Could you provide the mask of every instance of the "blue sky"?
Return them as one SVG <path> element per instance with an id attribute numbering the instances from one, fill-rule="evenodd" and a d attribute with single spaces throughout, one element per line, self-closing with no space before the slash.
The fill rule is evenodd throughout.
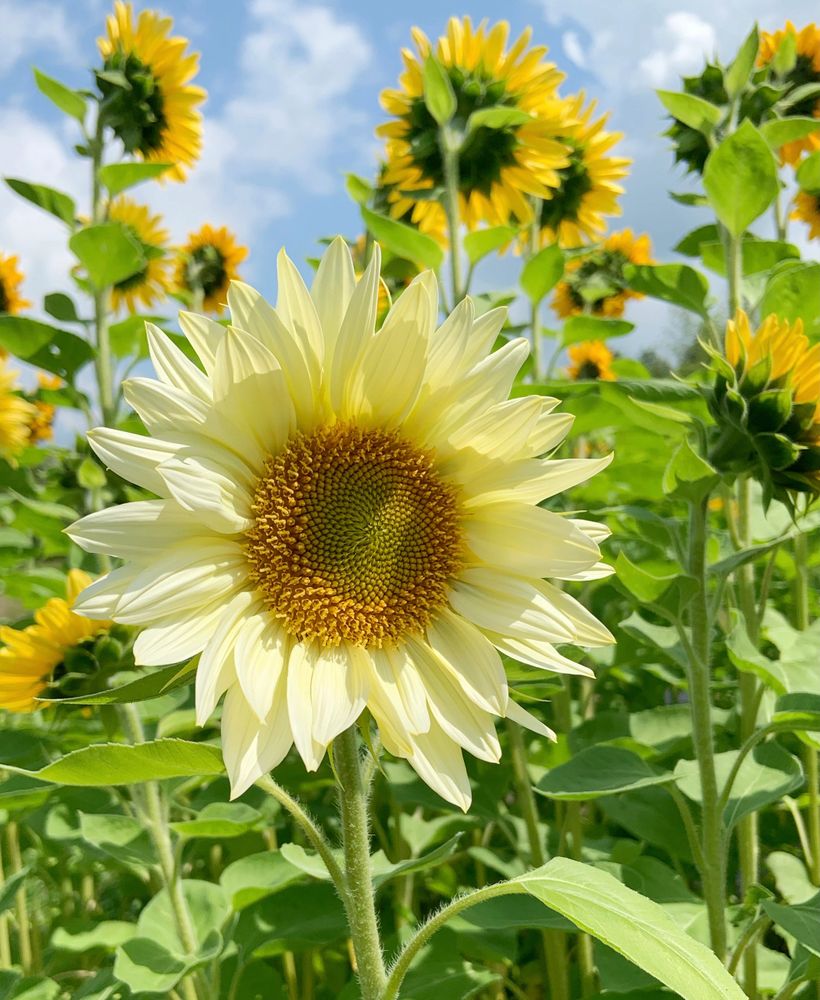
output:
<path id="1" fill-rule="evenodd" d="M 176 241 L 204 221 L 230 225 L 252 249 L 244 277 L 272 295 L 275 252 L 282 244 L 299 264 L 317 252 L 317 239 L 337 233 L 357 235 L 357 210 L 344 193 L 345 172 L 373 173 L 380 146 L 372 133 L 381 118 L 378 91 L 394 83 L 400 69 L 400 47 L 409 43 L 409 27 L 418 23 L 431 37 L 440 33 L 450 13 L 509 20 L 515 33 L 532 24 L 536 41 L 549 45 L 550 57 L 567 73 L 563 94 L 584 88 L 612 113 L 612 125 L 626 134 L 620 150 L 634 160 L 620 219 L 612 223 L 650 232 L 659 257 L 666 259 L 679 236 L 702 221 L 697 214 L 668 202 L 666 192 L 686 186 L 660 133 L 665 125 L 653 88 L 675 86 L 677 77 L 702 65 L 703 54 L 718 51 L 728 60 L 754 19 L 775 28 L 788 15 L 800 24 L 813 17 L 811 0 L 721 0 L 572 0 L 511 0 L 450 8 L 432 0 L 417 0 L 411 5 L 378 3 L 373 0 L 233 0 L 166 0 L 158 5 L 202 54 L 201 83 L 208 89 L 204 157 L 187 184 L 144 187 L 137 192 L 165 214 Z M 109 3 L 91 0 L 0 0 L 4 39 L 0 49 L 0 173 L 52 184 L 74 193 L 82 207 L 88 186 L 87 166 L 70 153 L 77 134 L 34 88 L 32 64 L 74 86 L 86 85 Z M 69 261 L 58 225 L 3 190 L 0 194 L 0 249 L 21 254 L 30 298 L 62 285 Z M 630 317 L 640 325 L 629 346 L 659 345 L 670 327 L 669 311 L 655 303 L 637 303 Z M 509 285 L 515 281 L 515 262 L 491 262 L 478 277 L 482 285 Z"/>

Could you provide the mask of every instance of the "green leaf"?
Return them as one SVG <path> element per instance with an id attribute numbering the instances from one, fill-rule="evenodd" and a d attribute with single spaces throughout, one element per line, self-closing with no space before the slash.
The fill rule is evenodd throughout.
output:
<path id="1" fill-rule="evenodd" d="M 718 577 L 725 577 L 729 575 L 742 565 L 756 560 L 782 543 L 780 539 L 767 543 L 753 546 L 740 550 L 708 567 L 708 572 Z"/>
<path id="2" fill-rule="evenodd" d="M 50 783 L 75 786 L 126 785 L 165 778 L 216 775 L 224 773 L 224 767 L 219 749 L 210 745 L 175 739 L 161 739 L 136 745 L 101 744 L 76 750 L 36 771 L 30 771 L 5 764 L 7 769 Z"/>
<path id="3" fill-rule="evenodd" d="M 726 649 L 732 663 L 737 669 L 754 675 L 779 694 L 785 694 L 789 688 L 787 678 L 779 661 L 768 658 L 758 650 L 757 645 L 752 643 L 748 635 L 744 619 L 737 613 L 732 631 L 726 636 Z"/>
<path id="4" fill-rule="evenodd" d="M 562 914 L 580 929 L 596 938 L 687 1000 L 743 1000 L 744 994 L 722 964 L 708 948 L 686 934 L 664 908 L 625 886 L 611 875 L 587 865 L 565 858 L 554 858 L 544 866 L 518 878 L 515 882 L 552 909 Z"/>
<path id="5" fill-rule="evenodd" d="M 820 892 L 810 899 L 797 905 L 787 906 L 765 899 L 762 904 L 764 911 L 776 924 L 813 954 L 820 957 Z"/>
<path id="6" fill-rule="evenodd" d="M 303 878 L 303 872 L 294 866 L 279 852 L 265 852 L 246 856 L 230 864 L 223 870 L 219 880 L 234 910 L 239 911 L 285 888 L 294 882 Z"/>
<path id="7" fill-rule="evenodd" d="M 360 205 L 366 205 L 373 195 L 373 186 L 365 179 L 353 173 L 349 173 L 345 175 L 345 183 L 346 189 L 353 201 Z"/>
<path id="8" fill-rule="evenodd" d="M 736 131 L 728 136 L 709 155 L 704 166 L 703 181 L 705 191 L 715 214 L 733 235 L 738 236 L 772 204 L 780 189 L 776 160 L 767 142 L 749 119 L 744 119 Z"/>
<path id="9" fill-rule="evenodd" d="M 259 827 L 264 818 L 258 811 L 243 803 L 224 803 L 214 802 L 206 805 L 194 819 L 172 823 L 171 828 L 182 837 L 189 838 L 227 839 L 241 836 Z"/>
<path id="10" fill-rule="evenodd" d="M 423 65 L 423 90 L 425 106 L 439 126 L 448 124 L 456 113 L 457 103 L 453 88 L 447 72 L 438 60 L 432 55 L 428 55 Z"/>
<path id="11" fill-rule="evenodd" d="M 769 728 L 786 731 L 820 731 L 820 694 L 813 694 L 802 692 L 796 692 L 783 695 L 776 700 L 774 712 L 769 723 Z"/>
<path id="12" fill-rule="evenodd" d="M 671 497 L 696 501 L 708 493 L 719 482 L 720 476 L 710 464 L 693 450 L 688 440 L 683 440 L 675 451 L 664 472 L 662 485 L 664 492 Z"/>
<path id="13" fill-rule="evenodd" d="M 182 666 L 178 664 L 159 669 L 153 669 L 143 676 L 114 688 L 107 689 L 96 693 L 60 699 L 59 704 L 97 705 L 131 703 L 143 701 L 158 697 L 192 681 L 198 662 L 195 658 Z"/>
<path id="14" fill-rule="evenodd" d="M 34 74 L 37 88 L 62 111 L 82 123 L 86 113 L 86 100 L 81 94 L 34 68 Z"/>
<path id="15" fill-rule="evenodd" d="M 0 345 L 8 352 L 21 359 L 26 360 L 42 348 L 48 345 L 60 331 L 56 328 L 42 322 L 20 316 L 0 315 Z"/>
<path id="16" fill-rule="evenodd" d="M 759 310 L 762 317 L 774 312 L 791 323 L 801 318 L 809 335 L 815 334 L 820 327 L 820 263 L 808 262 L 785 262 L 770 277 L 763 294 Z"/>
<path id="17" fill-rule="evenodd" d="M 514 127 L 524 124 L 533 120 L 532 115 L 518 108 L 502 106 L 498 106 L 474 111 L 470 116 L 467 123 L 467 133 L 471 132 L 483 127 L 494 129 L 502 129 Z"/>
<path id="18" fill-rule="evenodd" d="M 820 193 L 820 150 L 812 153 L 803 159 L 797 168 L 796 173 L 796 178 L 801 190 L 814 194 Z M 816 119 L 811 119 L 816 123 L 820 126 L 820 122 Z"/>
<path id="19" fill-rule="evenodd" d="M 677 253 L 692 257 L 700 257 L 702 244 L 719 242 L 719 232 L 716 224 L 706 224 L 691 231 L 678 242 L 673 249 Z"/>
<path id="20" fill-rule="evenodd" d="M 680 574 L 676 573 L 660 576 L 649 572 L 645 569 L 634 564 L 622 549 L 618 554 L 615 565 L 616 574 L 619 581 L 642 603 L 652 603 L 657 601 L 668 589 L 674 583 L 679 579 Z"/>
<path id="21" fill-rule="evenodd" d="M 168 994 L 188 970 L 189 966 L 184 959 L 174 954 L 158 941 L 144 937 L 133 937 L 118 947 L 114 964 L 114 973 L 117 979 L 126 984 L 130 990 L 139 993 Z"/>
<path id="22" fill-rule="evenodd" d="M 660 774 L 655 771 L 638 755 L 624 748 L 604 745 L 595 745 L 582 751 L 565 763 L 549 771 L 534 787 L 535 791 L 549 798 L 573 801 L 586 801 L 649 785 L 663 784 L 674 780 L 672 773 Z"/>
<path id="23" fill-rule="evenodd" d="M 324 949 L 334 942 L 345 938 L 349 932 L 342 904 L 331 883 L 316 882 L 311 884 L 291 886 L 243 912 L 233 938 L 237 943 L 259 958 L 278 955 L 285 951 L 317 947 Z"/>
<path id="24" fill-rule="evenodd" d="M 674 304 L 705 317 L 708 313 L 706 303 L 709 287 L 707 280 L 700 272 L 686 264 L 635 265 L 627 264 L 625 268 L 625 276 L 631 289 L 642 294 Z"/>
<path id="25" fill-rule="evenodd" d="M 56 217 L 68 225 L 74 227 L 76 211 L 75 201 L 68 195 L 45 185 L 36 184 L 20 179 L 6 177 L 5 181 L 10 189 L 33 204 Z"/>
<path id="26" fill-rule="evenodd" d="M 0 888 L 0 914 L 10 910 L 15 904 L 17 892 L 22 886 L 29 873 L 30 868 L 26 867 L 9 876 L 5 880 Z"/>
<path id="27" fill-rule="evenodd" d="M 634 324 L 624 320 L 582 315 L 569 317 L 564 324 L 562 336 L 562 343 L 566 346 L 588 340 L 604 340 L 614 337 L 626 335 L 634 329 Z"/>
<path id="28" fill-rule="evenodd" d="M 743 275 L 751 275 L 770 270 L 781 261 L 791 259 L 799 259 L 800 255 L 799 249 L 793 244 L 779 241 L 744 239 L 741 249 Z M 702 260 L 705 265 L 717 273 L 725 276 L 727 272 L 724 248 L 720 242 L 704 242 L 700 249 Z"/>
<path id="29" fill-rule="evenodd" d="M 50 944 L 57 950 L 75 953 L 80 953 L 98 948 L 112 950 L 132 938 L 136 935 L 136 925 L 125 921 L 115 920 L 103 920 L 87 931 L 71 932 L 58 925 L 51 933 Z"/>
<path id="30" fill-rule="evenodd" d="M 544 248 L 532 257 L 525 263 L 521 273 L 520 282 L 522 288 L 534 305 L 538 305 L 560 279 L 564 271 L 564 256 L 557 243 Z"/>
<path id="31" fill-rule="evenodd" d="M 149 836 L 142 823 L 130 816 L 115 814 L 88 814 L 79 812 L 80 829 L 83 839 L 106 854 L 123 862 L 128 862 L 141 866 L 149 865 L 155 861 L 154 852 Z"/>
<path id="32" fill-rule="evenodd" d="M 99 463 L 89 456 L 86 456 L 77 468 L 77 480 L 79 485 L 85 489 L 99 489 L 106 485 L 107 479 L 105 471 Z"/>
<path id="33" fill-rule="evenodd" d="M 131 234 L 126 226 L 116 222 L 110 222 L 85 227 L 74 234 L 69 241 L 69 247 L 84 267 L 92 284 L 98 289 L 104 289 L 124 280 L 146 267 L 146 259 L 139 241 Z"/>
<path id="34" fill-rule="evenodd" d="M 172 167 L 171 163 L 143 162 L 127 162 L 111 164 L 101 167 L 98 174 L 100 182 L 104 185 L 112 196 L 146 181 L 156 179 Z"/>
<path id="35" fill-rule="evenodd" d="M 746 86 L 754 69 L 759 49 L 759 33 L 757 25 L 755 24 L 738 51 L 733 61 L 724 74 L 724 85 L 730 101 L 738 96 Z"/>
<path id="36" fill-rule="evenodd" d="M 390 862 L 381 850 L 372 857 L 373 884 L 377 890 L 394 878 L 401 876 L 428 870 L 442 863 L 452 856 L 456 851 L 462 838 L 462 834 L 458 833 L 445 842 L 423 855 L 394 863 Z"/>
<path id="37" fill-rule="evenodd" d="M 466 235 L 463 242 L 465 251 L 471 264 L 476 264 L 486 256 L 512 241 L 516 234 L 517 230 L 509 226 L 496 226 L 477 230 Z"/>
<path id="38" fill-rule="evenodd" d="M 435 270 L 440 269 L 443 258 L 443 251 L 433 238 L 408 225 L 372 211 L 362 205 L 361 210 L 362 217 L 367 228 L 382 245 L 396 255 Z"/>
<path id="39" fill-rule="evenodd" d="M 94 350 L 88 342 L 69 332 L 23 316 L 1 315 L 0 320 L 0 346 L 16 356 L 40 368 L 58 375 L 70 382 L 78 370 L 94 358 Z"/>
<path id="40" fill-rule="evenodd" d="M 674 118 L 686 125 L 709 136 L 723 117 L 723 111 L 713 104 L 693 94 L 673 91 L 657 90 L 656 93 L 661 102 Z"/>
<path id="41" fill-rule="evenodd" d="M 47 294 L 44 298 L 44 308 L 47 313 L 56 319 L 62 322 L 78 322 L 79 319 L 74 302 L 68 295 L 59 292 Z"/>
<path id="42" fill-rule="evenodd" d="M 802 139 L 816 132 L 820 127 L 820 121 L 814 118 L 796 116 L 782 119 L 776 119 L 763 123 L 760 128 L 760 132 L 773 151 L 777 151 L 785 144 Z"/>

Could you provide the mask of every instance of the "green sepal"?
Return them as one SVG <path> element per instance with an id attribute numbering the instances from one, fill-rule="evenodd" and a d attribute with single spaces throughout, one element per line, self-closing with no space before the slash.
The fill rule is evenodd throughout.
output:
<path id="1" fill-rule="evenodd" d="M 770 389 L 762 392 L 750 400 L 748 405 L 749 411 L 748 420 L 749 428 L 753 433 L 764 432 L 773 432 L 781 430 L 789 419 L 792 409 L 792 393 L 787 389 Z"/>
<path id="2" fill-rule="evenodd" d="M 786 469 L 795 462 L 803 449 L 784 435 L 773 433 L 756 434 L 754 440 L 755 446 L 767 466 L 773 470 L 778 471 Z"/>

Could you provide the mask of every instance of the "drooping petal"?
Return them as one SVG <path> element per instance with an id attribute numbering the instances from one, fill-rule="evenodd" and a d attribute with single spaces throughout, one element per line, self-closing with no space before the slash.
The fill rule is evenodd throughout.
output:
<path id="1" fill-rule="evenodd" d="M 503 716 L 508 696 L 507 678 L 500 657 L 490 641 L 473 624 L 445 608 L 440 611 L 427 628 L 427 639 L 431 647 L 441 658 L 445 667 L 456 679 L 466 694 L 478 706 L 489 712 Z"/>
<path id="2" fill-rule="evenodd" d="M 217 625 L 204 649 L 197 668 L 195 689 L 196 701 L 196 720 L 198 725 L 203 726 L 213 712 L 220 697 L 236 681 L 235 654 L 237 640 L 246 620 L 258 612 L 258 601 L 252 593 L 241 591 L 225 603 Z"/>
<path id="3" fill-rule="evenodd" d="M 253 709 L 248 703 L 241 688 L 234 686 L 227 692 L 222 717 L 222 746 L 225 763 L 231 783 L 231 800 L 241 796 L 254 782 L 277 766 L 285 757 L 293 743 L 290 731 L 285 698 L 280 696 L 273 701 L 276 707 L 267 723 L 260 723 Z"/>

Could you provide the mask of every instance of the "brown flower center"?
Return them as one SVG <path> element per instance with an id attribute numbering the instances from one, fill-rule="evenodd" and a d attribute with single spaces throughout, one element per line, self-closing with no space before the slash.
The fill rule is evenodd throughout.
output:
<path id="1" fill-rule="evenodd" d="M 269 459 L 258 482 L 252 506 L 255 524 L 247 533 L 247 551 L 252 578 L 272 611 L 283 620 L 285 628 L 300 640 L 315 639 L 327 647 L 345 640 L 357 645 L 379 647 L 399 640 L 404 634 L 421 632 L 446 601 L 449 580 L 461 565 L 462 553 L 459 506 L 455 489 L 436 472 L 433 453 L 422 451 L 395 433 L 339 424 L 293 438 L 281 453 Z"/>

